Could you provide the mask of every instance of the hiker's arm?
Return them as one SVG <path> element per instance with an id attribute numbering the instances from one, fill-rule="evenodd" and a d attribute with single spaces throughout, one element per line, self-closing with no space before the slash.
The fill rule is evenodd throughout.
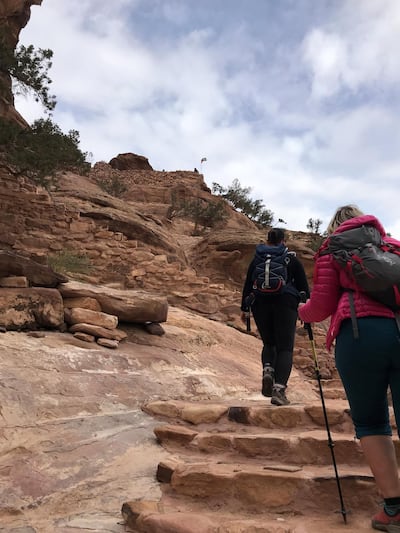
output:
<path id="1" fill-rule="evenodd" d="M 335 312 L 341 293 L 338 272 L 332 263 L 332 258 L 329 254 L 318 258 L 315 265 L 313 289 L 310 298 L 306 304 L 300 305 L 298 311 L 300 319 L 306 323 L 319 322 L 324 320 Z"/>
<path id="2" fill-rule="evenodd" d="M 300 293 L 303 292 L 305 293 L 307 298 L 311 297 L 310 296 L 309 287 L 305 271 L 303 266 L 301 262 L 296 258 L 294 258 L 293 267 L 294 267 L 293 272 L 294 284 L 296 288 Z"/>
<path id="3" fill-rule="evenodd" d="M 252 291 L 252 275 L 254 268 L 254 259 L 250 264 L 248 268 L 248 269 L 245 282 L 243 287 L 242 296 L 241 307 L 241 311 L 245 312 L 248 311 L 248 306 L 245 300 L 249 295 Z"/>

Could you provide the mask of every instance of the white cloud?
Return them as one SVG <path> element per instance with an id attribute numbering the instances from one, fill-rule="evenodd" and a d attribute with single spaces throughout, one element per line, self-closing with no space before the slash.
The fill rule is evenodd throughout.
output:
<path id="1" fill-rule="evenodd" d="M 394 52 L 399 47 L 400 17 L 400 3 L 394 0 L 366 0 L 357 4 L 357 10 L 354 10 L 354 2 L 344 2 L 342 9 L 333 23 L 327 21 L 324 27 L 315 28 L 305 37 L 303 45 L 303 59 L 310 69 L 312 76 L 312 94 L 315 98 L 320 99 L 331 97 L 344 89 L 353 92 L 361 91 L 365 85 L 370 88 L 380 88 L 384 85 L 397 84 L 400 80 L 400 56 Z"/>
<path id="2" fill-rule="evenodd" d="M 321 218 L 325 226 L 338 205 L 357 202 L 362 209 L 378 214 L 392 231 L 400 224 L 395 203 L 400 163 L 397 87 L 400 75 L 400 4 L 395 0 L 364 0 L 353 9 L 355 3 L 341 0 L 334 4 L 321 1 L 318 19 L 308 12 L 306 0 L 243 4 L 222 0 L 217 4 L 210 0 L 188 3 L 183 0 L 116 0 L 112 3 L 92 0 L 44 0 L 41 8 L 33 6 L 31 20 L 20 36 L 23 42 L 54 50 L 54 65 L 50 73 L 58 103 L 53 118 L 63 130 L 76 129 L 80 132 L 82 149 L 93 152 L 93 161 L 108 160 L 118 153 L 131 151 L 147 156 L 154 168 L 171 170 L 199 168 L 202 156 L 208 159 L 202 166 L 208 186 L 214 181 L 226 186 L 236 178 L 281 219 L 285 220 L 289 229 L 305 230 L 309 218 Z M 30 121 L 42 114 L 40 108 L 30 100 L 17 99 L 17 108 Z"/>
<path id="3" fill-rule="evenodd" d="M 309 65 L 313 75 L 312 92 L 312 96 L 317 99 L 329 97 L 333 95 L 339 90 L 348 69 L 348 55 L 346 43 L 343 39 L 336 35 L 329 34 L 318 29 L 314 29 L 306 38 L 304 44 L 304 59 Z"/>

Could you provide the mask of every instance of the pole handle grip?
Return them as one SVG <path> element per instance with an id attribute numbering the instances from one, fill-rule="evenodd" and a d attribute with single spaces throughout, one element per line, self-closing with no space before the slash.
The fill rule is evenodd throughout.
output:
<path id="1" fill-rule="evenodd" d="M 312 328 L 310 323 L 304 323 L 304 329 L 307 331 L 310 342 L 314 340 Z M 307 301 L 307 295 L 305 291 L 300 291 L 300 301 L 304 303 Z"/>

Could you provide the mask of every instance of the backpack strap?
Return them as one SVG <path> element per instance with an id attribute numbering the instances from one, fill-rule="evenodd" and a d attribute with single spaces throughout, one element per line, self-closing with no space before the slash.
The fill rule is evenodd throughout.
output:
<path id="1" fill-rule="evenodd" d="M 271 257 L 268 257 L 265 262 L 265 280 L 263 284 L 263 288 L 269 288 L 269 277 L 270 269 Z"/>
<path id="2" fill-rule="evenodd" d="M 350 310 L 352 323 L 353 335 L 355 339 L 359 339 L 359 332 L 356 313 L 355 311 L 354 296 L 354 291 L 353 291 L 349 289 L 345 289 L 348 294 Z"/>
<path id="3" fill-rule="evenodd" d="M 400 313 L 398 312 L 396 314 L 395 312 L 395 317 L 396 323 L 399 331 L 400 333 Z"/>
<path id="4" fill-rule="evenodd" d="M 354 291 L 347 289 L 346 292 L 348 292 L 350 310 L 352 323 L 353 335 L 355 339 L 359 338 L 359 332 L 356 313 L 355 314 L 354 295 Z M 394 315 L 399 332 L 400 332 L 400 311 L 394 313 Z"/>

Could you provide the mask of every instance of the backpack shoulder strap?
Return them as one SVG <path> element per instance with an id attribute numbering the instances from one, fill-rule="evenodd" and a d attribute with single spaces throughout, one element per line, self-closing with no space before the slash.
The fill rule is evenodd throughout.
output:
<path id="1" fill-rule="evenodd" d="M 314 256 L 314 260 L 321 256 L 330 254 L 331 252 L 330 247 L 329 249 L 330 242 L 330 238 L 327 238 L 322 244 L 315 254 Z"/>

